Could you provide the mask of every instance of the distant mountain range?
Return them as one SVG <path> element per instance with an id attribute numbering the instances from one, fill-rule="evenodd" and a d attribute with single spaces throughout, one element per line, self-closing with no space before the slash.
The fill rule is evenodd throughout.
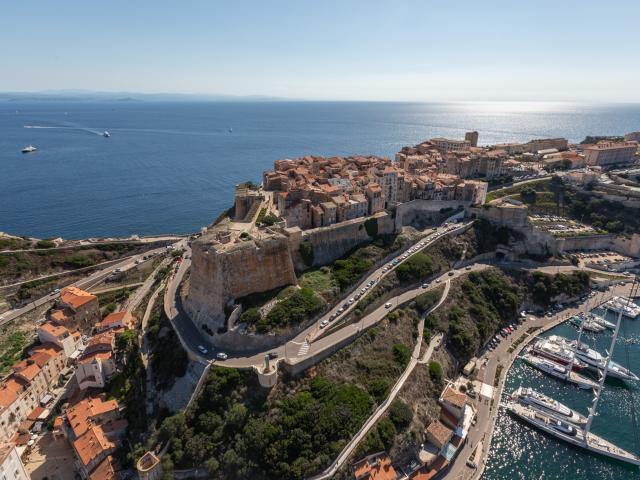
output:
<path id="1" fill-rule="evenodd" d="M 191 94 L 167 93 L 110 92 L 81 90 L 46 90 L 35 92 L 0 92 L 0 102 L 35 101 L 119 101 L 123 102 L 166 101 L 247 101 L 255 102 L 260 101 L 279 101 L 291 99 L 256 95 L 244 96 L 213 94 Z"/>

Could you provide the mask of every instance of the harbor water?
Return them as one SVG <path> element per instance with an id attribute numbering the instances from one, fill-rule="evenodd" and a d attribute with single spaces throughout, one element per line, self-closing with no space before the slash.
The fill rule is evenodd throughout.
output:
<path id="1" fill-rule="evenodd" d="M 483 480 L 528 479 L 562 480 L 571 479 L 592 480 L 623 480 L 640 477 L 640 468 L 629 465 L 573 447 L 528 425 L 508 414 L 504 408 L 500 407 Z M 598 414 L 593 421 L 592 432 L 633 453 L 640 452 L 634 414 L 640 415 L 640 382 L 626 382 L 608 378 L 598 408 Z M 594 394 L 553 378 L 529 366 L 520 359 L 516 359 L 506 378 L 502 401 L 519 386 L 530 387 L 553 398 L 578 411 L 586 416 Z M 640 375 L 640 319 L 634 320 L 623 318 L 613 360 Z M 583 333 L 582 341 L 603 354 L 610 346 L 612 330 L 599 333 Z M 566 322 L 542 334 L 542 336 L 558 335 L 571 339 L 577 339 L 578 328 Z M 607 311 L 606 319 L 615 322 L 617 315 Z M 601 309 L 595 309 L 594 313 L 605 314 Z"/>

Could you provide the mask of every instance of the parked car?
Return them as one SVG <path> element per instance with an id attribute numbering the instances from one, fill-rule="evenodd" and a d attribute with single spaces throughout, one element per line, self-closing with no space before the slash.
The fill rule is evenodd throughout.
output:
<path id="1" fill-rule="evenodd" d="M 388 309 L 392 307 L 392 303 L 388 302 L 389 303 L 385 303 L 385 308 Z"/>
<path id="2" fill-rule="evenodd" d="M 320 328 L 322 329 L 326 327 L 329 323 L 329 321 L 327 320 L 325 320 L 320 323 Z"/>
<path id="3" fill-rule="evenodd" d="M 428 288 L 428 283 L 423 283 L 422 286 L 423 290 L 424 289 Z"/>
<path id="4" fill-rule="evenodd" d="M 217 359 L 219 360 L 223 360 L 223 361 L 227 359 L 228 357 L 228 355 L 227 354 L 223 352 L 219 352 L 216 356 Z"/>
<path id="5" fill-rule="evenodd" d="M 206 355 L 208 352 L 208 350 L 204 347 L 202 345 L 198 345 L 197 347 L 201 354 Z"/>

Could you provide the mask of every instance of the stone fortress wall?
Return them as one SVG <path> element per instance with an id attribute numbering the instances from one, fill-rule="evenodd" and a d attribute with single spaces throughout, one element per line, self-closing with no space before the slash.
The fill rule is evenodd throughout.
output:
<path id="1" fill-rule="evenodd" d="M 225 325 L 225 306 L 238 298 L 257 292 L 261 292 L 296 283 L 296 276 L 289 248 L 288 237 L 277 233 L 265 238 L 247 240 L 225 248 L 206 235 L 192 243 L 192 260 L 189 295 L 185 305 L 187 312 L 198 325 L 206 325 L 214 332 Z"/>

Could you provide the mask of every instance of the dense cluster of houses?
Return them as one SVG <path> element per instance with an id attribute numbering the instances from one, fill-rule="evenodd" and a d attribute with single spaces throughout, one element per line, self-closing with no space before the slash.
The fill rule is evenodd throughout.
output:
<path id="1" fill-rule="evenodd" d="M 21 454 L 32 445 L 49 420 L 53 418 L 53 436 L 67 438 L 74 453 L 76 471 L 85 479 L 103 480 L 116 478 L 118 467 L 112 455 L 126 431 L 127 423 L 121 416 L 121 408 L 116 400 L 109 400 L 102 390 L 117 369 L 115 354 L 115 336 L 134 325 L 135 319 L 129 312 L 114 312 L 102 319 L 97 296 L 74 287 L 63 288 L 55 306 L 37 328 L 37 342 L 28 350 L 26 358 L 12 366 L 10 373 L 0 383 L 0 444 L 7 449 L 6 460 L 13 459 L 13 449 Z"/>

